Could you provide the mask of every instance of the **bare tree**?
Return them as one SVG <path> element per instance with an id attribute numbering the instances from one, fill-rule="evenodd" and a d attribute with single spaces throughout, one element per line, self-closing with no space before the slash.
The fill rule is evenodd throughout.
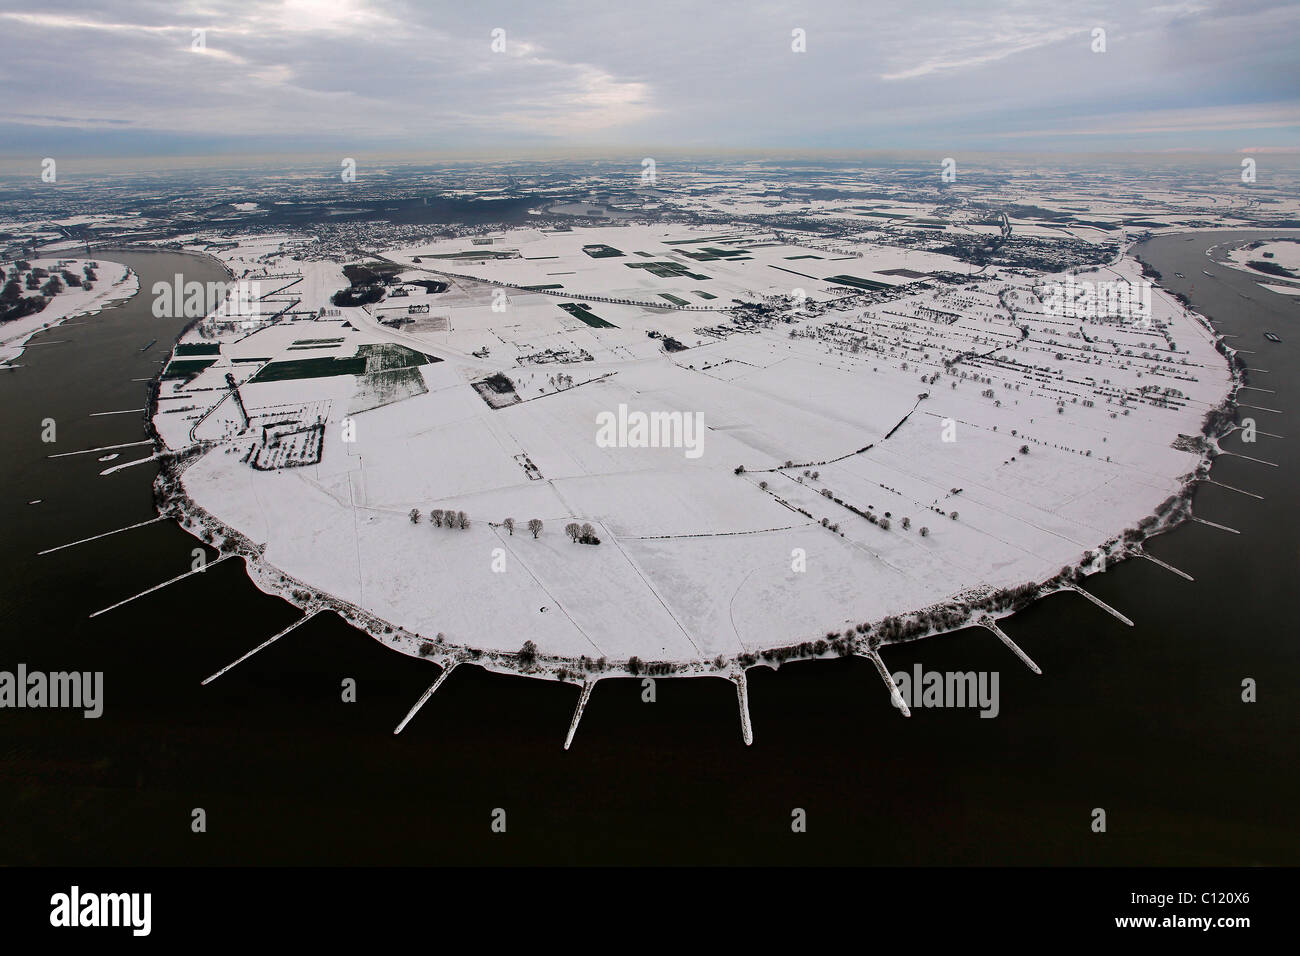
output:
<path id="1" fill-rule="evenodd" d="M 416 508 L 412 508 L 408 514 L 409 519 L 412 524 L 418 524 L 421 519 L 421 514 L 420 510 Z"/>
<path id="2" fill-rule="evenodd" d="M 566 534 L 576 543 L 581 533 L 581 529 L 577 522 L 569 522 L 564 529 Z"/>
<path id="3" fill-rule="evenodd" d="M 537 538 L 542 530 L 543 526 L 542 520 L 535 518 L 529 520 L 528 525 L 528 530 L 532 533 L 534 538 Z"/>
<path id="4" fill-rule="evenodd" d="M 508 517 L 503 520 L 503 525 L 508 531 L 512 537 L 515 524 L 515 519 Z"/>
<path id="5" fill-rule="evenodd" d="M 464 510 L 457 513 L 457 525 L 462 530 L 468 529 L 470 526 L 470 520 Z"/>
<path id="6" fill-rule="evenodd" d="M 595 533 L 594 528 L 590 523 L 584 523 L 581 527 L 581 537 L 585 539 L 593 538 Z"/>
<path id="7" fill-rule="evenodd" d="M 919 533 L 922 537 L 926 537 L 930 534 L 928 527 L 924 526 L 920 528 Z"/>
<path id="8" fill-rule="evenodd" d="M 436 527 L 442 527 L 444 512 L 442 509 L 434 509 L 429 512 L 430 518 Z"/>

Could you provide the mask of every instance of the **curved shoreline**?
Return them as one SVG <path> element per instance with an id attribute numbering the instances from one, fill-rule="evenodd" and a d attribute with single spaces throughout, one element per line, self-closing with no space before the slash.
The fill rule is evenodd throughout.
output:
<path id="1" fill-rule="evenodd" d="M 1280 276 L 1258 271 L 1243 263 L 1239 263 L 1231 258 L 1231 254 L 1244 244 L 1257 243 L 1267 243 L 1271 241 L 1282 242 L 1286 241 L 1300 243 L 1300 230 L 1293 230 L 1294 235 L 1281 235 L 1262 240 L 1238 239 L 1218 243 L 1205 250 L 1205 255 L 1216 264 L 1253 279 L 1260 285 L 1277 285 L 1294 289 L 1300 289 L 1300 276 Z M 1223 251 L 1222 258 L 1216 258 L 1215 253 Z"/>
<path id="2" fill-rule="evenodd" d="M 123 284 L 134 281 L 134 287 L 119 296 L 112 296 L 97 304 L 71 312 L 34 329 L 22 336 L 21 341 L 16 344 L 11 342 L 0 345 L 0 368 L 14 368 L 13 362 L 20 358 L 28 346 L 30 339 L 42 332 L 53 330 L 74 318 L 97 315 L 108 309 L 114 308 L 129 301 L 140 292 L 139 276 L 128 265 L 105 258 L 104 262 L 121 266 L 125 269 L 125 274 L 119 282 Z M 16 349 L 12 355 L 5 355 L 10 349 Z M 108 291 L 113 291 L 119 283 L 115 283 Z M 34 313 L 38 316 L 42 313 Z"/>
<path id="3" fill-rule="evenodd" d="M 179 452 L 166 450 L 152 423 L 162 369 L 151 383 L 147 427 L 159 450 L 161 465 L 153 490 L 159 513 L 174 517 L 181 528 L 223 553 L 242 556 L 250 580 L 260 591 L 280 597 L 307 615 L 328 609 L 392 650 L 449 668 L 465 662 L 496 673 L 565 682 L 581 687 L 609 677 L 721 677 L 743 686 L 747 669 L 764 665 L 775 670 L 788 661 L 856 656 L 876 659 L 880 647 L 922 640 L 1001 620 L 1052 594 L 1075 589 L 1085 579 L 1143 553 L 1142 543 L 1191 519 L 1191 498 L 1221 450 L 1217 442 L 1236 427 L 1236 396 L 1246 381 L 1246 365 L 1204 314 L 1190 313 L 1212 335 L 1215 348 L 1225 359 L 1232 381 L 1226 397 L 1206 415 L 1206 425 L 1192 443 L 1202 454 L 1194 469 L 1182 477 L 1181 487 L 1150 514 L 1081 555 L 1080 559 L 1044 580 L 1007 588 L 978 585 L 930 606 L 795 643 L 706 661 L 642 661 L 635 656 L 623 661 L 539 654 L 526 660 L 519 654 L 448 642 L 440 634 L 432 638 L 411 631 L 296 578 L 266 560 L 261 547 L 189 499 L 180 476 L 212 446 L 204 442 Z M 148 250 L 197 255 L 220 262 L 205 252 Z M 177 334 L 173 345 L 201 319 L 194 319 Z M 1134 255 L 1144 274 L 1147 264 Z"/>
<path id="4" fill-rule="evenodd" d="M 144 414 L 146 436 L 152 440 L 155 455 L 164 460 L 169 451 L 154 424 L 163 375 L 168 363 L 163 361 L 155 376 L 148 382 L 146 403 Z M 227 277 L 227 281 L 233 281 L 233 273 L 221 262 L 208 254 L 168 249 L 120 247 L 113 247 L 119 252 L 136 253 L 149 252 L 153 253 L 191 255 L 207 259 L 221 268 Z M 173 352 L 180 339 L 206 316 L 199 316 L 186 323 L 174 336 L 168 350 L 168 356 Z"/>

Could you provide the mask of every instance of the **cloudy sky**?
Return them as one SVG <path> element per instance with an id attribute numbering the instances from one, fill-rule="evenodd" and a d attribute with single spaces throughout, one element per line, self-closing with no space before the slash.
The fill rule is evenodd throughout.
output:
<path id="1" fill-rule="evenodd" d="M 420 150 L 498 154 L 575 150 L 843 150 L 1300 151 L 1300 5 L 1292 0 L 995 0 L 825 0 L 805 3 L 666 0 L 404 2 L 396 0 L 103 0 L 30 3 L 0 0 L 0 155 L 141 156 L 339 151 L 341 155 Z M 793 51 L 795 30 L 803 30 L 807 52 Z M 1105 52 L 1094 52 L 1096 28 L 1104 30 Z"/>

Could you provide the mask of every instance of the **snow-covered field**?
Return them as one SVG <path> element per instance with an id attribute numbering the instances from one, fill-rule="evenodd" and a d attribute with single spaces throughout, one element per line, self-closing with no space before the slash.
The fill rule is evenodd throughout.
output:
<path id="1" fill-rule="evenodd" d="M 53 297 L 41 311 L 0 325 L 0 363 L 12 363 L 20 356 L 28 339 L 41 330 L 56 326 L 71 318 L 88 314 L 96 314 L 109 304 L 131 297 L 138 290 L 138 279 L 125 265 L 99 259 L 34 259 L 28 260 L 33 267 L 54 271 L 65 269 L 77 275 L 83 274 L 83 268 L 91 261 L 97 263 L 97 279 L 89 291 L 79 287 L 69 287 Z"/>
<path id="2" fill-rule="evenodd" d="M 1258 277 L 1280 279 L 1291 279 L 1300 280 L 1300 237 L 1266 242 L 1256 245 L 1252 243 L 1233 248 L 1228 254 L 1228 264 Z M 1285 271 L 1291 275 L 1282 275 L 1252 266 L 1252 262 L 1264 262 Z"/>
<path id="3" fill-rule="evenodd" d="M 182 343 L 176 361 L 212 361 L 195 375 L 164 379 L 156 423 L 168 446 L 215 443 L 182 477 L 193 502 L 260 545 L 267 565 L 442 646 L 512 654 L 530 640 L 544 657 L 707 663 L 808 640 L 972 592 L 1044 580 L 1155 510 L 1196 466 L 1199 455 L 1170 447 L 1226 396 L 1232 380 L 1207 328 L 1157 289 L 1149 319 L 1109 315 L 1075 319 L 1048 313 L 1033 288 L 1064 277 L 981 277 L 962 284 L 923 283 L 933 271 L 965 273 L 965 266 L 943 256 L 865 244 L 835 252 L 722 230 L 631 226 L 548 233 L 523 229 L 479 246 L 459 239 L 385 253 L 404 279 L 449 277 L 451 288 L 311 318 L 345 282 L 337 265 L 295 261 L 291 249 L 225 251 L 221 257 L 278 275 L 298 273 L 296 319 L 253 331 L 199 327 Z M 634 430 L 612 444 L 601 436 L 604 416 L 673 413 L 703 425 L 697 441 L 638 448 Z M 1140 281 L 1135 263 L 1126 260 L 1075 281 Z M 826 278 L 846 275 L 890 287 L 873 302 Z M 515 387 L 493 406 L 472 386 L 496 374 Z M 434 509 L 467 513 L 469 528 L 438 527 L 426 517 Z M 591 524 L 599 545 L 575 544 L 563 531 L 570 522 Z M 665 293 L 713 311 L 645 306 Z M 735 300 L 765 307 L 742 316 L 719 312 Z M 560 308 L 585 303 L 594 325 Z M 424 304 L 396 328 L 380 322 Z M 560 284 L 554 295 L 519 287 Z M 535 517 L 544 524 L 536 539 L 525 527 Z M 687 347 L 669 352 L 665 336 Z"/>

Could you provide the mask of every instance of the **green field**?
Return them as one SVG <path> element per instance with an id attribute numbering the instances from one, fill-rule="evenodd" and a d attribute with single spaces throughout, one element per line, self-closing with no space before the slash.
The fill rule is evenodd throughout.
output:
<path id="1" fill-rule="evenodd" d="M 669 293 L 659 292 L 658 295 L 663 298 L 677 305 L 682 306 L 688 305 L 689 302 L 674 295 Z"/>
<path id="2" fill-rule="evenodd" d="M 643 269 L 660 278 L 668 278 L 686 274 L 690 268 L 677 262 L 656 260 L 649 262 L 635 262 L 625 263 L 626 267 L 633 269 Z"/>
<path id="3" fill-rule="evenodd" d="M 838 275 L 828 277 L 823 281 L 873 291 L 892 288 L 889 284 L 873 280 L 865 279 L 849 275 Z"/>
<path id="4" fill-rule="evenodd" d="M 585 306 L 574 303 L 560 303 L 559 307 L 573 316 L 580 319 L 589 326 L 597 328 L 618 328 L 616 326 L 590 312 Z"/>
<path id="5" fill-rule="evenodd" d="M 303 379 L 343 375 L 360 375 L 366 372 L 366 363 L 364 359 L 356 357 L 347 358 L 318 357 L 273 362 L 264 367 L 251 379 L 252 383 Z"/>
<path id="6" fill-rule="evenodd" d="M 731 234 L 700 238 L 694 238 L 679 240 L 665 240 L 663 244 L 668 245 L 680 245 L 733 240 L 739 238 L 737 235 Z"/>
<path id="7" fill-rule="evenodd" d="M 195 343 L 178 345 L 175 350 L 175 356 L 187 356 L 218 355 L 220 352 L 220 344 L 216 343 L 209 344 L 205 343 Z"/>
<path id="8" fill-rule="evenodd" d="M 486 250 L 488 251 L 472 251 L 431 255 L 426 254 L 421 258 L 430 259 L 457 260 L 464 259 L 468 260 L 479 259 L 505 259 L 518 257 L 514 250 L 500 251 Z"/>
<path id="9" fill-rule="evenodd" d="M 189 359 L 187 360 L 174 360 L 169 363 L 162 375 L 162 379 L 188 378 L 194 376 L 215 363 L 216 359 Z"/>
<path id="10" fill-rule="evenodd" d="M 280 381 L 343 375 L 364 375 L 418 366 L 442 360 L 400 345 L 383 343 L 360 345 L 354 357 L 321 357 L 276 361 L 264 367 L 253 377 L 252 382 Z"/>
<path id="11" fill-rule="evenodd" d="M 736 260 L 740 257 L 746 256 L 749 250 L 727 249 L 712 247 L 702 247 L 699 251 L 679 250 L 681 254 L 700 262 L 723 260 Z"/>
<path id="12" fill-rule="evenodd" d="M 625 264 L 628 268 L 639 269 L 644 269 L 659 278 L 671 278 L 677 276 L 685 276 L 700 281 L 709 280 L 711 277 L 690 272 L 688 267 L 680 263 L 669 261 L 654 261 L 652 262 L 634 262 Z"/>
<path id="13" fill-rule="evenodd" d="M 594 244 L 583 247 L 583 252 L 593 258 L 603 258 L 622 257 L 625 255 L 622 251 L 610 246 L 603 244 Z"/>
<path id="14" fill-rule="evenodd" d="M 704 299 L 708 300 L 712 300 L 718 297 L 714 295 L 700 290 L 693 290 L 696 295 Z"/>

